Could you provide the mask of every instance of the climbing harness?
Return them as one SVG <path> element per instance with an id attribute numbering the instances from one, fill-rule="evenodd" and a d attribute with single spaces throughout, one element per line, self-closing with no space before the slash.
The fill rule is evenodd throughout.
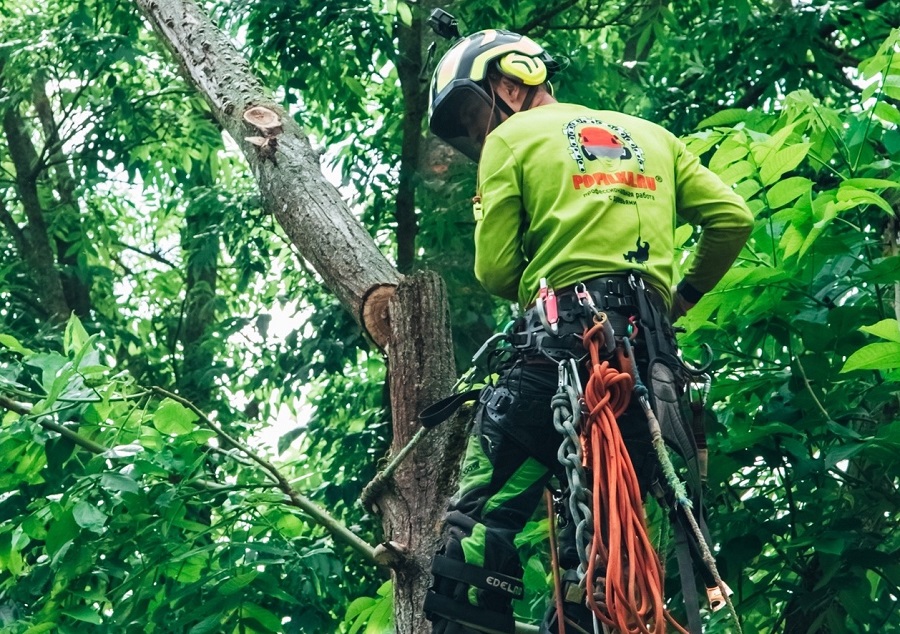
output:
<path id="1" fill-rule="evenodd" d="M 563 439 L 556 454 L 568 484 L 560 499 L 564 520 L 572 522 L 578 566 L 563 578 L 555 577 L 556 632 L 564 634 L 567 620 L 576 630 L 625 634 L 659 634 L 668 626 L 683 634 L 700 634 L 702 627 L 693 566 L 696 561 L 713 611 L 728 606 L 737 632 L 742 631 L 727 588 L 717 571 L 703 514 L 701 484 L 706 479 L 703 405 L 709 389 L 708 361 L 698 368 L 683 362 L 658 302 L 636 274 L 595 279 L 557 294 L 543 279 L 536 304 L 517 321 L 515 328 L 490 338 L 476 354 L 473 363 L 486 352 L 553 363 L 557 368 L 557 389 L 551 400 L 553 426 Z M 654 483 L 650 489 L 669 513 L 687 615 L 687 629 L 678 623 L 665 607 L 663 566 L 647 532 L 642 489 L 617 422 L 633 400 L 637 403 L 629 412 L 643 412 L 664 484 Z M 426 429 L 449 417 L 464 402 L 477 399 L 489 410 L 511 395 L 503 386 L 471 389 L 472 370 L 457 384 L 458 393 L 424 410 L 419 418 Z M 692 405 L 693 416 L 687 425 L 678 409 L 683 388 L 690 390 L 699 378 L 699 405 Z M 479 570 L 452 569 L 439 560 L 434 574 L 476 585 Z M 683 459 L 691 491 L 681 482 L 669 454 L 670 447 Z M 565 613 L 565 604 L 585 606 L 591 615 L 572 622 Z M 430 606 L 437 614 L 449 614 L 452 606 L 431 602 Z M 455 620 L 473 622 L 475 614 L 454 613 Z M 555 549 L 550 556 L 558 563 Z M 640 376 L 647 371 L 648 383 Z"/>
<path id="2" fill-rule="evenodd" d="M 582 347 L 589 352 L 589 377 L 583 393 L 580 389 L 578 369 L 573 360 L 559 361 L 559 388 L 552 402 L 555 426 L 563 437 L 559 457 L 569 479 L 570 513 L 575 524 L 580 562 L 578 573 L 589 607 L 601 624 L 623 634 L 663 632 L 667 622 L 684 634 L 702 632 L 696 594 L 689 550 L 696 551 L 704 567 L 702 574 L 713 611 L 728 605 L 739 632 L 738 618 L 728 597 L 730 591 L 717 573 L 705 528 L 695 515 L 693 505 L 672 464 L 659 423 L 652 408 L 649 391 L 640 378 L 632 343 L 638 333 L 638 322 L 650 331 L 644 338 L 652 362 L 668 354 L 670 362 L 677 351 L 664 349 L 662 319 L 645 298 L 638 300 L 638 315 L 629 319 L 628 334 L 617 339 L 606 313 L 599 311 L 585 285 L 579 283 L 572 291 L 594 321 L 582 335 Z M 675 498 L 674 517 L 679 566 L 683 581 L 689 630 L 679 625 L 665 608 L 663 594 L 664 577 L 661 562 L 647 535 L 640 488 L 616 421 L 627 408 L 633 393 L 648 421 L 653 445 L 669 490 Z M 701 413 L 695 408 L 691 440 L 705 449 Z M 705 454 L 697 455 L 697 487 L 705 478 Z M 645 295 L 642 280 L 631 275 L 629 282 L 638 297 Z M 709 375 L 704 373 L 703 399 L 709 389 Z M 677 448 L 684 451 L 686 442 L 675 434 Z M 576 413 L 582 402 L 588 415 L 583 419 Z M 581 491 L 590 476 L 593 490 Z M 691 527 L 688 534 L 682 527 L 685 522 Z M 684 365 L 696 375 L 698 369 Z"/>

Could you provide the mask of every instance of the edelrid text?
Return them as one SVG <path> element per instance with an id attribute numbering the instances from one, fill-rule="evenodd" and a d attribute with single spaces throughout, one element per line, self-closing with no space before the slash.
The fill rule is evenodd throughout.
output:
<path id="1" fill-rule="evenodd" d="M 657 187 L 657 183 L 654 177 L 636 173 L 631 171 L 620 171 L 613 173 L 597 172 L 593 174 L 574 174 L 572 178 L 574 189 L 578 190 L 583 187 L 587 188 L 597 185 L 614 185 L 621 184 L 640 189 L 655 191 Z"/>
<path id="2" fill-rule="evenodd" d="M 486 578 L 487 584 L 493 587 L 504 591 L 516 597 L 519 597 L 523 595 L 523 590 L 522 586 L 505 581 L 490 576 Z"/>

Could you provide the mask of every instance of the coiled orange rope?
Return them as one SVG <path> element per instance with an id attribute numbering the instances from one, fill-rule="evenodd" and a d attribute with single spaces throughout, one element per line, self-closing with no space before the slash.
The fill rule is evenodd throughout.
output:
<path id="1" fill-rule="evenodd" d="M 661 564 L 648 536 L 640 487 L 616 420 L 628 407 L 634 385 L 630 359 L 617 349 L 620 368 L 613 367 L 608 360 L 600 360 L 600 350 L 605 349 L 604 314 L 583 334 L 583 341 L 590 354 L 590 373 L 584 394 L 589 413 L 582 435 L 584 466 L 592 471 L 593 488 L 592 507 L 594 526 L 586 579 L 587 603 L 599 620 L 622 634 L 660 634 L 665 632 L 667 620 L 679 633 L 688 634 L 665 609 L 663 593 L 664 580 Z"/>

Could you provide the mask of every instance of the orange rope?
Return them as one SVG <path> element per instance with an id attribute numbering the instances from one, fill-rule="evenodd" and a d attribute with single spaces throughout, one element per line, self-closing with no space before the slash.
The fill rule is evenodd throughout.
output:
<path id="1" fill-rule="evenodd" d="M 628 407 L 634 385 L 629 359 L 618 349 L 619 370 L 600 358 L 600 350 L 605 348 L 604 315 L 584 332 L 583 341 L 590 354 L 590 374 L 585 390 L 585 400 L 589 413 L 582 435 L 585 468 L 593 473 L 593 537 L 586 578 L 587 603 L 599 620 L 622 634 L 663 634 L 668 620 L 679 633 L 688 634 L 665 609 L 663 593 L 664 579 L 661 564 L 648 536 L 639 484 L 616 420 Z M 598 583 L 603 585 L 602 596 L 598 601 Z M 605 580 L 597 578 L 598 573 L 605 576 Z"/>

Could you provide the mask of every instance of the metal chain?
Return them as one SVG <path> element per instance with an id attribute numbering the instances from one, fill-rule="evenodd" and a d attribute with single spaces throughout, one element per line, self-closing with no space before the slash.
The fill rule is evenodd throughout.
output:
<path id="1" fill-rule="evenodd" d="M 582 408 L 580 383 L 574 361 L 558 363 L 559 373 L 558 389 L 551 402 L 553 411 L 553 425 L 563 437 L 558 453 L 558 460 L 565 469 L 569 486 L 569 512 L 575 525 L 576 545 L 580 562 L 577 571 L 579 582 L 583 579 L 587 569 L 590 546 L 593 536 L 593 518 L 591 508 L 591 496 L 582 462 L 583 455 L 579 434 L 582 418 Z"/>

